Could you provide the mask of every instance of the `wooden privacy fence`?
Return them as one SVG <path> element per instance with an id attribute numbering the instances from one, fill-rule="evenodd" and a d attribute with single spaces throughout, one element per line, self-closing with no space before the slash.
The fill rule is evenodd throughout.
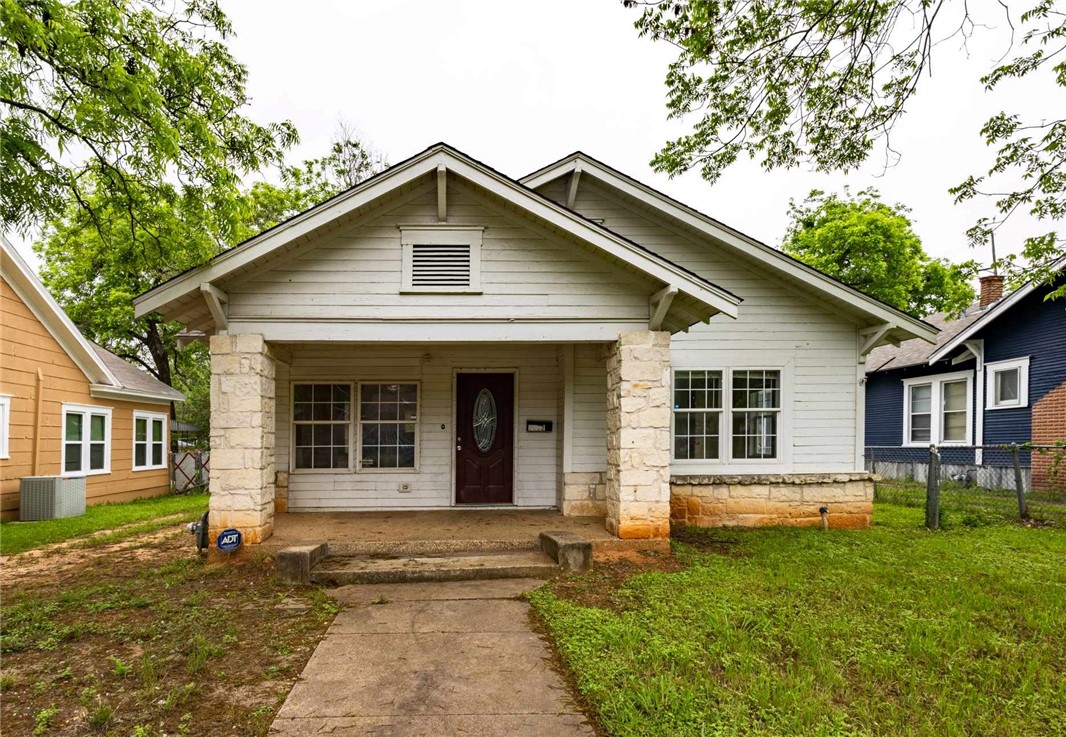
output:
<path id="1" fill-rule="evenodd" d="M 945 512 L 951 518 L 956 512 L 963 523 L 973 523 L 985 516 L 996 516 L 1019 520 L 1034 520 L 1066 525 L 1066 447 L 1026 444 L 1001 445 L 948 445 L 919 447 L 877 446 L 865 448 L 866 470 L 880 477 L 875 481 L 875 500 L 925 508 L 928 529 L 939 529 Z"/>
<path id="2" fill-rule="evenodd" d="M 209 470 L 210 452 L 205 450 L 186 450 L 172 453 L 172 487 L 177 492 L 183 492 L 195 490 L 206 490 L 209 482 Z"/>

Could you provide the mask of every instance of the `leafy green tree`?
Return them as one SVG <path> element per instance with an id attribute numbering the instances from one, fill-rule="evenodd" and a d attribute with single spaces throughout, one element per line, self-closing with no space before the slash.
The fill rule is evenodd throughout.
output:
<path id="1" fill-rule="evenodd" d="M 897 308 L 917 316 L 938 312 L 960 314 L 977 296 L 969 282 L 977 268 L 973 261 L 955 265 L 943 260 L 932 259 L 923 250 L 920 239 L 914 232 L 905 206 L 884 204 L 876 190 L 861 190 L 855 198 L 846 191 L 843 198 L 814 189 L 802 204 L 790 203 L 791 224 L 783 244 L 785 252 L 831 276 Z"/>
<path id="2" fill-rule="evenodd" d="M 26 232 L 45 220 L 72 217 L 71 201 L 104 239 L 116 238 L 119 215 L 126 221 L 126 236 L 147 254 L 158 250 L 171 225 L 158 219 L 160 205 L 190 223 L 210 221 L 210 231 L 231 242 L 242 219 L 241 176 L 281 162 L 283 150 L 297 141 L 296 129 L 288 122 L 261 126 L 238 113 L 247 105 L 246 69 L 231 56 L 224 41 L 233 33 L 229 22 L 215 0 L 0 0 L 0 225 Z M 131 245 L 119 243 L 122 253 Z"/>
<path id="3" fill-rule="evenodd" d="M 178 323 L 162 321 L 157 315 L 135 318 L 131 299 L 163 281 L 216 255 L 221 249 L 217 220 L 194 220 L 182 205 L 182 192 L 165 187 L 166 197 L 150 204 L 143 199 L 136 220 L 114 202 L 103 187 L 85 190 L 90 209 L 71 202 L 64 214 L 47 225 L 43 238 L 33 246 L 42 260 L 41 279 L 86 336 L 124 358 L 139 364 L 161 381 L 202 399 L 207 396 L 203 386 L 205 353 L 196 345 L 177 350 L 177 336 L 183 327 Z M 328 155 L 299 165 L 282 167 L 281 183 L 256 182 L 236 198 L 238 218 L 233 237 L 243 241 L 348 187 L 350 169 L 342 163 L 356 152 L 370 150 L 360 140 L 343 138 L 334 142 Z M 151 247 L 143 248 L 142 227 L 152 232 Z M 378 166 L 386 166 L 384 158 L 377 156 Z"/>
<path id="4" fill-rule="evenodd" d="M 985 244 L 1002 224 L 1021 209 L 1049 225 L 1026 239 L 1019 253 L 1001 260 L 1015 281 L 1034 276 L 1047 282 L 1053 278 L 1052 264 L 1064 254 L 1066 206 L 1066 17 L 1056 0 L 1030 0 L 1022 13 L 1006 2 L 977 5 L 939 0 L 652 0 L 622 0 L 626 6 L 644 6 L 636 25 L 640 35 L 675 45 L 679 51 L 666 76 L 669 118 L 692 118 L 691 131 L 668 143 L 652 161 L 653 168 L 673 175 L 695 168 L 711 183 L 742 155 L 758 160 L 766 170 L 812 164 L 818 171 L 851 170 L 881 147 L 891 156 L 888 139 L 936 55 L 962 49 L 974 34 L 998 31 L 1010 45 L 1008 52 L 979 78 L 989 94 L 1014 78 L 1031 77 L 1045 81 L 1048 114 L 1040 121 L 1027 121 L 1007 110 L 988 120 L 980 131 L 987 145 L 996 148 L 996 160 L 987 172 L 975 174 L 951 190 L 958 202 L 986 195 L 993 201 L 997 215 L 980 219 L 967 233 L 974 245 Z"/>

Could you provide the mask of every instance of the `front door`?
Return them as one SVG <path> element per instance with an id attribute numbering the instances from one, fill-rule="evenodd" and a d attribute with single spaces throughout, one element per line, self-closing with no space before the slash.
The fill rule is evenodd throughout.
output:
<path id="1" fill-rule="evenodd" d="M 514 375 L 510 373 L 459 373 L 457 377 L 456 400 L 456 504 L 513 504 Z"/>

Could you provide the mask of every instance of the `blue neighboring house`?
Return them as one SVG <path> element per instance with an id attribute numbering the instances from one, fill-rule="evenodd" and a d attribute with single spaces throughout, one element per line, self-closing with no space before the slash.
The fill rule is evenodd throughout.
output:
<path id="1" fill-rule="evenodd" d="M 916 339 L 872 350 L 867 360 L 865 443 L 880 461 L 923 461 L 930 443 L 939 446 L 945 463 L 959 465 L 1010 466 L 1009 453 L 965 447 L 1031 442 L 1036 445 L 1050 445 L 1066 440 L 1066 301 L 1043 299 L 1055 287 L 1028 283 L 1004 298 L 1002 276 L 990 275 L 981 278 L 981 299 L 957 319 L 949 320 L 941 313 L 925 319 L 941 330 L 935 346 Z M 1024 464 L 1032 463 L 1031 483 L 1036 489 L 1064 485 L 1048 476 L 1049 457 L 1034 453 L 1031 460 L 1025 453 Z M 1066 282 L 1066 258 L 1057 265 L 1061 276 L 1056 286 Z"/>

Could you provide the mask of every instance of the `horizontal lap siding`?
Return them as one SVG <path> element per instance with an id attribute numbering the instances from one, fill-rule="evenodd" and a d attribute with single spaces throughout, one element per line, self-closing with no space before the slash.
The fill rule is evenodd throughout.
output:
<path id="1" fill-rule="evenodd" d="M 243 319 L 282 317 L 288 319 L 310 318 L 387 319 L 506 319 L 517 318 L 647 320 L 649 288 L 640 288 L 629 274 L 561 239 L 548 237 L 526 226 L 518 217 L 490 205 L 454 182 L 448 190 L 448 224 L 485 227 L 481 255 L 482 294 L 401 294 L 401 253 L 399 224 L 436 224 L 436 191 L 427 192 L 368 221 L 332 237 L 292 261 L 229 290 L 229 317 Z"/>
<path id="2" fill-rule="evenodd" d="M 742 297 L 737 321 L 720 316 L 673 337 L 672 361 L 675 368 L 711 368 L 784 367 L 791 382 L 791 395 L 786 400 L 791 429 L 791 460 L 763 467 L 767 471 L 821 472 L 854 470 L 855 466 L 857 379 L 857 326 L 822 307 L 811 297 L 801 295 L 760 274 L 757 270 L 707 238 L 699 241 L 639 210 L 624 196 L 588 178 L 581 178 L 575 209 L 588 218 L 603 218 L 604 225 Z M 558 182 L 543 191 L 550 196 L 560 196 L 562 191 Z M 729 465 L 716 465 L 715 470 L 729 472 Z"/>
<path id="3" fill-rule="evenodd" d="M 165 493 L 171 488 L 168 469 L 133 472 L 132 467 L 133 411 L 167 412 L 167 407 L 91 398 L 87 378 L 55 339 L 4 280 L 0 281 L 0 394 L 12 395 L 9 444 L 10 458 L 0 461 L 0 512 L 6 517 L 16 516 L 19 503 L 19 479 L 33 474 L 34 435 L 36 424 L 37 368 L 44 374 L 38 475 L 58 475 L 61 471 L 62 427 L 62 403 L 71 403 L 112 408 L 111 473 L 86 477 L 86 490 L 88 503 L 119 501 Z"/>
<path id="4" fill-rule="evenodd" d="M 606 470 L 606 426 L 607 390 L 606 367 L 604 356 L 605 348 L 600 345 L 579 344 L 574 347 L 573 433 L 572 468 L 573 472 L 596 472 Z"/>
<path id="5" fill-rule="evenodd" d="M 279 370 L 277 388 L 277 469 L 288 470 L 291 440 L 291 409 L 290 382 L 421 382 L 421 405 L 419 409 L 419 470 L 411 472 L 349 471 L 327 473 L 296 471 L 289 476 L 288 504 L 291 511 L 331 510 L 357 508 L 438 508 L 452 505 L 454 419 L 453 414 L 453 378 L 455 369 L 518 369 L 515 502 L 520 506 L 555 506 L 556 500 L 560 429 L 559 402 L 561 379 L 559 350 L 555 347 L 489 346 L 420 346 L 410 347 L 364 346 L 327 347 L 292 345 L 290 363 Z M 554 423 L 554 433 L 526 433 L 526 420 L 547 420 Z M 401 483 L 411 484 L 411 493 L 398 493 Z"/>

